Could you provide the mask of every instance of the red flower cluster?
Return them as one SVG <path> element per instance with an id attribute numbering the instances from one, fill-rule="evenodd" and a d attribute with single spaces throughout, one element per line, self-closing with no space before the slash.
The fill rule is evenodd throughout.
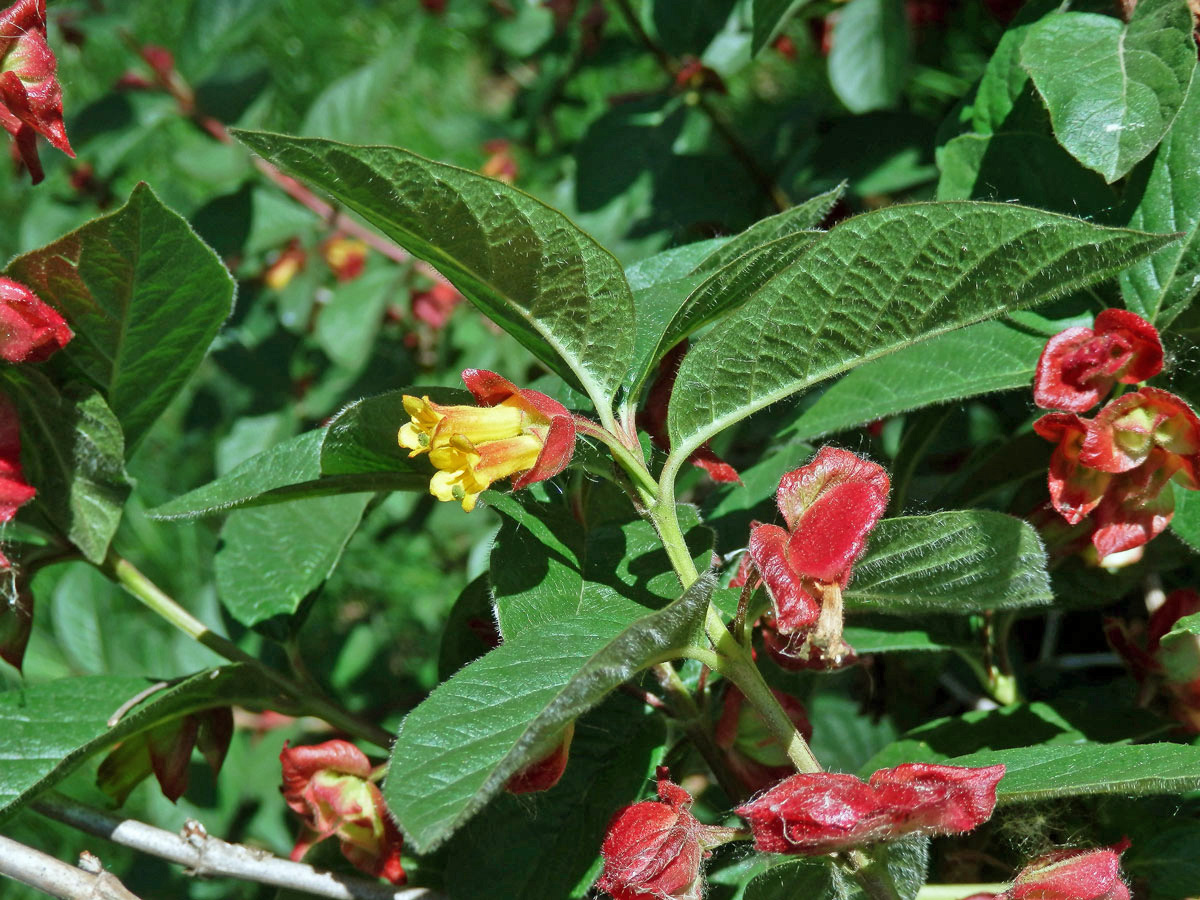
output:
<path id="1" fill-rule="evenodd" d="M 154 774 L 164 795 L 173 803 L 185 792 L 189 782 L 189 768 L 193 749 L 199 749 L 215 775 L 219 774 L 233 735 L 234 727 L 232 711 L 226 706 L 194 713 L 162 723 L 121 743 L 102 761 L 97 774 L 97 786 L 119 805 L 123 804 L 133 788 L 149 775 Z"/>
<path id="2" fill-rule="evenodd" d="M 47 42 L 45 0 L 18 0 L 0 14 L 0 125 L 15 138 L 17 152 L 30 172 L 34 185 L 43 180 L 44 175 L 39 159 L 36 138 L 41 133 L 55 148 L 75 157 L 64 128 L 61 89 L 56 77 L 56 59 Z"/>
<path id="3" fill-rule="evenodd" d="M 1079 416 L 1101 400 L 1116 383 L 1133 384 L 1159 373 L 1162 368 L 1163 353 L 1155 328 L 1134 314 L 1120 310 L 1107 310 L 1097 316 L 1095 328 L 1071 328 L 1050 339 L 1039 361 L 1034 386 L 1035 401 L 1045 408 L 1067 410 L 1046 415 L 1033 424 L 1036 433 L 1057 444 L 1050 461 L 1049 486 L 1052 506 L 1070 525 L 1077 525 L 1090 515 L 1092 544 L 1101 558 L 1143 546 L 1166 528 L 1174 512 L 1174 496 L 1168 485 L 1172 479 L 1191 490 L 1200 489 L 1200 420 L 1184 400 L 1166 391 L 1146 386 L 1111 401 L 1091 420 Z"/>
<path id="4" fill-rule="evenodd" d="M 702 894 L 701 862 L 711 854 L 711 849 L 734 837 L 734 830 L 701 824 L 689 811 L 694 800 L 687 791 L 671 782 L 667 767 L 659 767 L 657 774 L 658 801 L 646 801 L 627 806 L 617 812 L 611 821 L 601 850 L 605 868 L 596 886 L 618 900 L 699 900 Z"/>
<path id="5" fill-rule="evenodd" d="M 721 715 L 714 728 L 714 741 L 723 750 L 726 764 L 732 773 L 752 791 L 763 790 L 791 774 L 794 770 L 786 754 L 786 749 L 773 734 L 759 712 L 752 705 L 745 703 L 745 697 L 737 687 L 730 684 L 724 696 Z M 813 730 L 805 708 L 800 701 L 781 691 L 771 691 L 795 727 L 806 740 L 811 740 Z"/>
<path id="6" fill-rule="evenodd" d="M 1160 607 L 1152 613 L 1143 636 L 1118 618 L 1105 621 L 1105 633 L 1114 648 L 1124 659 L 1141 685 L 1147 700 L 1158 690 L 1167 696 L 1171 715 L 1191 733 L 1200 733 L 1200 637 L 1181 635 L 1164 645 L 1163 639 L 1180 619 L 1200 612 L 1200 593 L 1189 589 L 1181 589 L 1171 593 Z"/>
<path id="7" fill-rule="evenodd" d="M 401 864 L 402 836 L 387 814 L 380 790 L 370 779 L 372 768 L 367 756 L 350 742 L 332 739 L 319 745 L 289 748 L 286 743 L 280 755 L 283 779 L 282 792 L 287 805 L 304 819 L 304 828 L 291 853 L 293 861 L 299 861 L 311 846 L 331 836 L 338 837 L 343 855 L 360 870 L 398 885 L 405 883 L 406 875 Z"/>
<path id="8" fill-rule="evenodd" d="M 773 604 L 773 614 L 767 623 L 769 650 L 800 665 L 840 665 L 854 652 L 842 639 L 841 589 L 851 581 L 853 565 L 866 549 L 867 538 L 886 509 L 890 483 L 885 469 L 848 451 L 824 446 L 810 463 L 783 476 L 777 494 L 777 504 L 788 528 L 756 524 L 750 533 L 749 556 L 766 587 Z"/>
<path id="9" fill-rule="evenodd" d="M 997 785 L 1005 771 L 1003 764 L 979 769 L 920 763 L 911 763 L 873 773 L 868 784 L 851 775 L 824 772 L 794 775 L 735 810 L 751 825 L 756 849 L 763 852 L 808 855 L 819 855 L 876 841 L 887 840 L 911 834 L 944 835 L 969 831 L 989 819 L 995 806 Z"/>
<path id="10" fill-rule="evenodd" d="M 1120 867 L 1120 855 L 1129 845 L 1124 841 L 1112 847 L 1087 850 L 1074 848 L 1058 850 L 1033 860 L 1017 876 L 1011 887 L 1002 894 L 996 896 L 996 900 L 1130 900 L 1130 892 L 1122 877 Z"/>

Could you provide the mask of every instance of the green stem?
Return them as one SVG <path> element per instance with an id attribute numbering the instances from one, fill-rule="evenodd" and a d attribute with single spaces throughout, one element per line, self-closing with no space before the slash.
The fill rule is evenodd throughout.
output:
<path id="1" fill-rule="evenodd" d="M 962 900 L 975 894 L 1001 894 L 1011 886 L 1003 883 L 968 883 L 966 884 L 927 884 L 920 888 L 916 900 Z"/>
<path id="2" fill-rule="evenodd" d="M 386 749 L 390 747 L 392 735 L 377 726 L 361 719 L 336 704 L 305 689 L 287 677 L 270 668 L 223 636 L 214 632 L 184 609 L 127 560 L 111 553 L 98 568 L 153 612 L 184 634 L 230 661 L 251 665 L 283 692 L 299 701 L 305 711 L 324 720 L 336 728 Z"/>
<path id="3" fill-rule="evenodd" d="M 731 634 L 718 611 L 710 603 L 706 616 L 705 629 L 717 655 L 712 668 L 731 680 L 760 714 L 786 751 L 793 765 L 801 772 L 818 772 L 822 769 L 804 739 L 798 732 L 766 684 L 749 653 Z M 690 555 L 676 515 L 673 492 L 668 481 L 660 483 L 660 501 L 650 514 L 670 560 L 685 590 L 700 577 Z"/>
<path id="4" fill-rule="evenodd" d="M 648 509 L 657 504 L 659 485 L 647 469 L 645 461 L 640 455 L 635 453 L 621 441 L 613 431 L 603 429 L 585 420 L 576 418 L 576 426 L 578 433 L 598 440 L 606 445 L 619 465 L 631 478 L 641 500 Z"/>

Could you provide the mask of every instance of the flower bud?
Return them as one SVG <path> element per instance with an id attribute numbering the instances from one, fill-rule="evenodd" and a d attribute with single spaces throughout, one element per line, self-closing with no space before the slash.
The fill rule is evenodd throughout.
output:
<path id="1" fill-rule="evenodd" d="M 0 357 L 10 363 L 37 363 L 47 359 L 67 344 L 73 338 L 73 333 L 59 313 L 45 303 L 29 287 L 7 278 L 0 277 Z"/>
<path id="2" fill-rule="evenodd" d="M 318 745 L 290 748 L 285 744 L 280 756 L 283 777 L 282 794 L 288 806 L 304 819 L 304 828 L 291 853 L 293 861 L 299 861 L 311 846 L 331 836 L 338 837 L 343 855 L 360 870 L 398 885 L 407 881 L 401 863 L 402 836 L 388 816 L 379 787 L 369 780 L 372 768 L 365 754 L 352 744 L 342 740 L 332 740 Z"/>
<path id="3" fill-rule="evenodd" d="M 556 785 L 563 775 L 568 762 L 569 751 L 574 732 L 574 721 L 559 734 L 549 751 L 521 769 L 510 778 L 506 785 L 506 789 L 509 793 L 518 794 L 546 791 Z"/>
<path id="4" fill-rule="evenodd" d="M 36 144 L 36 134 L 42 134 L 56 148 L 74 158 L 63 122 L 61 87 L 56 76 L 56 59 L 46 40 L 46 17 L 45 0 L 18 0 L 0 14 L 0 124 L 15 138 L 17 148 L 36 185 L 44 178 Z"/>
<path id="5" fill-rule="evenodd" d="M 1120 309 L 1107 309 L 1098 314 L 1093 328 L 1079 327 L 1067 329 L 1049 340 L 1038 361 L 1033 390 L 1035 402 L 1039 407 L 1084 413 L 1106 396 L 1116 382 L 1134 384 L 1154 376 L 1162 370 L 1163 350 L 1157 330 L 1148 322 L 1134 313 Z"/>
<path id="6" fill-rule="evenodd" d="M 967 831 L 986 821 L 994 810 L 996 787 L 1004 772 L 1004 765 L 976 769 L 928 764 L 908 764 L 875 772 L 867 785 L 851 775 L 823 772 L 794 775 L 735 810 L 750 823 L 757 849 L 763 852 L 809 855 L 819 855 L 871 842 L 894 839 L 910 834 L 943 835 Z"/>
<path id="7" fill-rule="evenodd" d="M 1172 592 L 1152 615 L 1145 629 L 1144 639 L 1139 639 L 1136 629 L 1117 619 L 1106 619 L 1105 632 L 1111 645 L 1120 654 L 1143 689 L 1146 700 L 1159 690 L 1169 701 L 1169 713 L 1191 733 L 1200 733 L 1200 638 L 1190 633 L 1169 634 L 1181 618 L 1200 612 L 1200 593 L 1187 588 Z"/>
<path id="8" fill-rule="evenodd" d="M 452 312 L 465 298 L 449 283 L 437 281 L 427 290 L 412 293 L 410 303 L 413 317 L 437 330 L 445 326 Z"/>
<path id="9" fill-rule="evenodd" d="M 404 396 L 404 405 L 412 420 L 399 429 L 398 442 L 413 457 L 427 452 L 436 470 L 430 482 L 430 492 L 440 500 L 460 502 L 464 511 L 472 511 L 480 494 L 495 481 L 515 475 L 513 486 L 516 490 L 558 474 L 569 462 L 575 443 L 575 422 L 564 406 L 536 390 L 520 389 L 495 373 L 470 369 L 464 371 L 462 378 L 481 406 L 445 406 L 431 402 L 428 397 Z"/>
<path id="10" fill-rule="evenodd" d="M 732 829 L 703 825 L 689 812 L 694 800 L 687 791 L 671 782 L 666 767 L 658 767 L 658 801 L 646 801 L 627 806 L 617 812 L 611 821 L 601 851 L 604 861 L 604 870 L 596 885 L 617 900 L 645 900 L 652 897 L 661 900 L 699 900 L 703 891 L 700 863 L 711 854 L 711 848 L 732 839 L 735 833 Z"/>
<path id="11" fill-rule="evenodd" d="M 1012 886 L 999 896 L 999 900 L 1130 900 L 1130 892 L 1122 877 L 1120 866 L 1120 855 L 1128 846 L 1128 840 L 1111 847 L 1087 850 L 1074 848 L 1059 850 L 1033 860 L 1017 876 Z"/>

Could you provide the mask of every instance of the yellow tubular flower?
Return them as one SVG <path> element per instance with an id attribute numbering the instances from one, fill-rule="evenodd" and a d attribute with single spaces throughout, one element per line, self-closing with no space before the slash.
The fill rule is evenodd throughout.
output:
<path id="1" fill-rule="evenodd" d="M 521 389 L 496 374 L 482 370 L 467 369 L 462 377 L 481 406 L 451 406 L 434 403 L 427 397 L 403 396 L 403 405 L 411 420 L 398 430 L 398 446 L 408 450 L 410 458 L 427 452 L 435 470 L 430 483 L 430 493 L 441 500 L 459 502 L 467 513 L 475 507 L 480 494 L 498 480 L 514 476 L 513 488 L 517 489 L 554 476 L 567 465 L 574 449 L 576 424 L 564 406 L 539 392 Z"/>

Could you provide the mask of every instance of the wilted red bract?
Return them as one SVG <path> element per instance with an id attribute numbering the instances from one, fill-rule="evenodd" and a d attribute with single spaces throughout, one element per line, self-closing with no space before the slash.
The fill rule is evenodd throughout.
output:
<path id="1" fill-rule="evenodd" d="M 1106 309 L 1096 316 L 1094 328 L 1078 327 L 1065 330 L 1049 340 L 1038 362 L 1034 385 L 1034 400 L 1041 408 L 1085 413 L 1107 395 L 1115 383 L 1135 384 L 1158 374 L 1163 367 L 1163 350 L 1157 329 L 1134 313 L 1119 309 Z"/>

